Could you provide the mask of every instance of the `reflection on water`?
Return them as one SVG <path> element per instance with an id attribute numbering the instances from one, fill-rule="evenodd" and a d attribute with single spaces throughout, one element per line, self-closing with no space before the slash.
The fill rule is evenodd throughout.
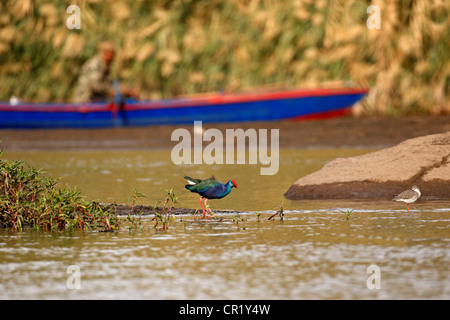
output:
<path id="1" fill-rule="evenodd" d="M 0 229 L 0 299 L 282 299 L 450 299 L 450 202 L 421 201 L 413 205 L 409 215 L 403 205 L 390 201 L 312 201 L 286 202 L 284 219 L 266 220 L 281 203 L 281 195 L 296 179 L 319 168 L 334 157 L 362 154 L 363 150 L 287 150 L 280 153 L 280 172 L 275 176 L 259 176 L 259 167 L 243 166 L 172 166 L 166 152 L 121 152 L 17 153 L 4 155 L 12 159 L 23 159 L 55 176 L 63 176 L 63 183 L 77 185 L 88 198 L 111 202 L 127 202 L 135 186 L 149 197 L 143 200 L 151 204 L 159 200 L 161 189 L 177 186 L 182 206 L 191 207 L 197 206 L 198 198 L 183 189 L 183 175 L 202 176 L 213 174 L 222 179 L 234 178 L 240 186 L 226 198 L 212 203 L 214 208 L 242 210 L 246 213 L 222 215 L 223 221 L 198 222 L 190 216 L 179 216 L 166 232 L 154 231 L 149 217 L 144 218 L 145 230 L 130 232 L 125 228 L 113 233 L 84 232 L 58 233 L 25 231 L 16 233 Z M 367 269 L 371 264 L 380 267 L 381 289 L 368 290 L 367 285 Z M 67 288 L 67 268 L 73 264 L 80 268 L 81 289 L 75 290 Z M 350 219 L 343 212 L 351 210 Z"/>
<path id="2" fill-rule="evenodd" d="M 255 213 L 242 214 L 238 217 L 224 215 L 224 221 L 194 222 L 190 216 L 179 216 L 167 232 L 159 232 L 149 229 L 131 232 L 124 230 L 113 233 L 77 232 L 70 234 L 39 233 L 30 231 L 12 234 L 5 230 L 0 230 L 0 299 L 18 298 L 77 299 L 367 299 L 375 298 L 388 299 L 430 298 L 445 299 L 450 298 L 450 257 L 449 232 L 450 208 L 439 208 L 433 211 L 423 210 L 407 214 L 398 209 L 354 210 L 349 221 L 342 212 L 343 208 L 287 211 L 284 220 L 267 221 L 268 213 L 264 213 L 258 218 Z M 67 289 L 67 268 L 70 264 L 80 267 L 81 290 Z M 381 289 L 368 290 L 367 285 L 369 265 L 377 265 L 380 269 Z M 147 217 L 144 224 L 150 223 Z"/>

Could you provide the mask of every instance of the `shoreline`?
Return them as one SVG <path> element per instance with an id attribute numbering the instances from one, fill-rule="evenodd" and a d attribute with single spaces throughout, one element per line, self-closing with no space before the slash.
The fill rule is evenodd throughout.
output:
<path id="1" fill-rule="evenodd" d="M 133 208 L 131 205 L 119 204 L 113 204 L 101 203 L 100 205 L 105 209 L 111 209 L 118 216 L 128 216 L 130 213 L 133 217 L 140 214 L 144 217 L 145 216 L 155 215 L 154 210 L 158 211 L 158 213 L 162 213 L 162 208 L 158 207 L 155 208 L 151 206 L 147 205 L 135 205 Z M 172 207 L 172 215 L 194 215 L 196 209 Z M 243 212 L 244 211 L 230 210 L 212 210 L 216 214 L 221 214 L 225 213 L 230 214 L 234 214 Z M 199 209 L 197 209 L 200 216 L 202 214 Z"/>
<path id="2" fill-rule="evenodd" d="M 336 210 L 342 207 L 343 209 L 348 207 L 350 202 L 354 210 L 378 210 L 381 208 L 388 208 L 388 210 L 398 210 L 403 211 L 406 204 L 389 200 L 385 198 L 379 198 L 361 197 L 359 198 L 307 198 L 300 200 L 292 200 L 295 201 L 300 201 L 307 204 L 307 208 L 298 209 L 285 209 L 284 212 L 288 215 L 290 211 L 307 211 L 311 210 L 311 204 L 316 208 L 327 208 L 331 210 Z M 448 208 L 449 199 L 440 199 L 433 197 L 422 196 L 415 202 L 411 204 L 412 208 L 416 209 L 432 205 L 445 208 Z M 276 210 L 258 210 L 250 211 L 228 210 L 220 210 L 213 210 L 214 215 L 254 214 L 259 213 L 263 214 L 260 219 L 265 220 L 269 217 L 274 214 Z M 129 215 L 131 211 L 131 205 L 123 204 L 112 204 L 102 203 L 101 206 L 106 209 L 113 207 L 112 213 L 120 217 L 125 217 Z M 141 217 L 155 217 L 152 205 L 135 205 L 131 216 L 139 216 L 139 211 L 142 210 Z M 198 210 L 197 216 L 201 216 L 201 210 L 198 209 L 173 207 L 172 212 L 173 216 L 194 216 L 194 212 Z M 162 209 L 158 207 L 157 210 L 160 214 Z M 375 204 L 370 201 L 376 201 Z"/>
<path id="3" fill-rule="evenodd" d="M 204 129 L 217 128 L 223 133 L 228 129 L 279 129 L 279 148 L 382 148 L 395 145 L 407 139 L 425 135 L 450 131 L 450 114 L 440 116 L 405 116 L 396 118 L 379 116 L 369 117 L 361 117 L 347 116 L 323 120 L 233 123 L 202 124 Z M 185 128 L 193 131 L 193 125 L 106 128 L 98 129 L 31 129 L 27 130 L 5 129 L 0 129 L 0 146 L 6 151 L 77 150 L 131 150 L 142 149 L 155 150 L 160 149 L 169 150 L 179 142 L 171 142 L 171 133 L 178 128 Z"/>

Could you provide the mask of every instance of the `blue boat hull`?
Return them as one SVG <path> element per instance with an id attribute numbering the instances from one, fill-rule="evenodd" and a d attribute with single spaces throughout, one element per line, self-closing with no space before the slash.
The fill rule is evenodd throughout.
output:
<path id="1" fill-rule="evenodd" d="M 206 123 L 230 122 L 266 121 L 309 118 L 314 116 L 335 115 L 343 113 L 367 94 L 367 89 L 342 89 L 336 90 L 303 90 L 258 94 L 224 95 L 219 94 L 195 97 L 154 101 L 129 101 L 120 107 L 106 103 L 96 103 L 82 105 L 70 104 L 23 104 L 12 106 L 6 103 L 0 104 L 0 128 L 96 128 L 120 126 L 137 126 L 160 125 L 187 124 L 200 120 Z"/>

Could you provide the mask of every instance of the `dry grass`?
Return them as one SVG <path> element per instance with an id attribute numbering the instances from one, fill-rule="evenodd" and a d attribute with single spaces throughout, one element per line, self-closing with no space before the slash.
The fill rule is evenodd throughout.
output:
<path id="1" fill-rule="evenodd" d="M 143 99 L 221 90 L 235 90 L 253 86 L 276 84 L 287 86 L 312 86 L 331 81 L 351 81 L 360 86 L 371 86 L 371 94 L 354 109 L 357 114 L 431 114 L 450 113 L 450 74 L 449 55 L 450 31 L 449 2 L 445 0 L 380 0 L 371 2 L 381 7 L 381 30 L 369 30 L 366 26 L 368 1 L 357 0 L 277 1 L 250 0 L 206 1 L 197 0 L 171 1 L 81 1 L 8 0 L 0 3 L 0 100 L 7 100 L 13 95 L 29 101 L 69 101 L 81 65 L 93 55 L 97 44 L 106 39 L 114 41 L 119 48 L 113 74 L 126 84 L 139 87 Z M 70 30 L 65 26 L 68 15 L 65 10 L 69 4 L 78 4 L 81 9 L 81 30 Z"/>

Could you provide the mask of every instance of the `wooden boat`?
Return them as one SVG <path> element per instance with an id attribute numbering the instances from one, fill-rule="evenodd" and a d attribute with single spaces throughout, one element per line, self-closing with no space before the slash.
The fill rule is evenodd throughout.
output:
<path id="1" fill-rule="evenodd" d="M 351 107 L 368 93 L 368 89 L 360 88 L 318 88 L 316 89 L 298 89 L 230 94 L 226 93 L 217 93 L 162 100 L 142 101 L 128 100 L 121 104 L 105 102 L 82 104 L 66 103 L 62 104 L 54 103 L 39 104 L 35 103 L 0 103 L 0 128 L 94 128 L 120 126 L 135 126 L 189 124 L 196 120 L 200 120 L 205 123 L 289 120 L 297 120 L 338 116 L 348 113 Z"/>

